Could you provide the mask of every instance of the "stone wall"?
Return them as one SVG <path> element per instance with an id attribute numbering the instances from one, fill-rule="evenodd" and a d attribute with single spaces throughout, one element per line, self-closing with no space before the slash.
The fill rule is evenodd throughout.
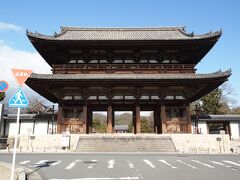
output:
<path id="1" fill-rule="evenodd" d="M 38 152 L 36 151 L 43 152 L 50 152 L 48 151 L 56 152 L 62 150 L 62 134 L 50 134 L 48 135 L 44 135 L 34 136 L 34 139 L 32 139 L 28 136 L 22 136 L 20 137 L 19 148 L 20 151 L 29 151 Z M 79 137 L 79 135 L 75 134 L 71 134 L 70 137 L 70 150 L 74 150 L 76 149 Z"/>
<path id="2" fill-rule="evenodd" d="M 136 136 L 153 137 L 159 137 L 170 136 L 172 139 L 177 152 L 184 153 L 230 153 L 231 146 L 230 143 L 229 135 L 212 135 L 206 134 L 208 135 L 200 134 L 139 134 Z M 26 151 L 43 152 L 57 152 L 62 150 L 62 134 L 51 134 L 49 135 L 35 136 L 35 140 L 31 140 L 28 136 L 21 136 L 19 141 L 19 148 L 22 152 Z M 96 136 L 97 134 L 82 135 L 76 134 L 71 134 L 71 141 L 70 150 L 75 152 L 79 138 L 79 137 L 83 138 L 87 138 L 90 136 Z M 137 135 L 131 134 L 126 134 L 124 133 L 119 135 L 113 134 L 119 136 L 119 137 L 124 136 L 129 136 L 134 137 Z M 104 134 L 103 137 L 108 136 L 114 136 L 111 134 Z M 217 138 L 222 138 L 221 141 L 217 141 Z M 222 141 L 223 136 L 224 141 Z"/>
<path id="3" fill-rule="evenodd" d="M 170 135 L 177 151 L 184 153 L 230 153 L 231 148 L 229 135 L 223 135 L 217 134 L 219 135 L 201 134 L 164 134 L 166 135 Z M 221 141 L 217 141 L 217 138 L 221 138 Z M 223 140 L 222 139 L 223 136 Z"/>

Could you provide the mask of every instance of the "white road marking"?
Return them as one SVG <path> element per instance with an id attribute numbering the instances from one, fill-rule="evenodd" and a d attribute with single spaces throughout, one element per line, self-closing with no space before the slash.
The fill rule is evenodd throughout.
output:
<path id="1" fill-rule="evenodd" d="M 238 163 L 226 160 L 222 161 L 224 162 L 238 166 L 240 166 L 240 164 Z"/>
<path id="2" fill-rule="evenodd" d="M 176 169 L 177 167 L 174 166 L 164 160 L 157 160 L 163 163 L 163 164 L 167 164 L 166 165 L 171 167 L 172 168 Z"/>
<path id="3" fill-rule="evenodd" d="M 39 162 L 35 163 L 35 165 L 39 165 L 44 163 L 48 161 L 49 160 L 40 160 Z"/>
<path id="4" fill-rule="evenodd" d="M 62 161 L 57 161 L 49 165 L 51 166 L 55 166 L 60 164 L 61 162 Z"/>
<path id="5" fill-rule="evenodd" d="M 232 170 L 238 170 L 233 167 L 228 165 L 226 165 L 224 164 L 219 162 L 213 161 L 209 161 L 215 164 L 217 164 L 228 168 L 232 168 Z"/>
<path id="6" fill-rule="evenodd" d="M 91 160 L 92 163 L 87 167 L 90 169 L 92 169 L 94 165 L 95 162 L 96 164 L 97 160 Z"/>
<path id="7" fill-rule="evenodd" d="M 196 160 L 192 160 L 192 161 L 205 166 L 211 168 L 216 168 L 208 164 L 200 162 L 201 161 Z"/>
<path id="8" fill-rule="evenodd" d="M 31 166 L 28 167 L 39 167 L 40 165 L 44 165 L 46 161 L 47 162 L 49 160 L 40 160 L 40 161 Z"/>
<path id="9" fill-rule="evenodd" d="M 112 159 L 108 161 L 108 168 L 113 168 L 115 163 L 115 161 L 116 160 Z"/>
<path id="10" fill-rule="evenodd" d="M 134 167 L 133 163 L 129 160 L 127 160 L 129 168 L 134 168 Z"/>
<path id="11" fill-rule="evenodd" d="M 143 161 L 149 166 L 152 168 L 156 168 L 155 167 L 151 161 L 144 159 Z"/>
<path id="12" fill-rule="evenodd" d="M 211 162 L 218 165 L 225 166 L 225 164 L 219 162 L 213 161 L 209 161 Z"/>
<path id="13" fill-rule="evenodd" d="M 194 169 L 196 169 L 196 167 L 192 165 L 180 160 L 176 160 L 176 161 L 185 165 Z"/>
<path id="14" fill-rule="evenodd" d="M 113 178 L 106 177 L 102 178 L 85 178 L 71 179 L 48 179 L 51 180 L 140 180 L 140 178 L 138 177 L 125 177 Z"/>
<path id="15" fill-rule="evenodd" d="M 23 165 L 29 163 L 30 161 L 28 159 L 27 161 L 23 161 L 19 163 L 19 164 Z"/>
<path id="16" fill-rule="evenodd" d="M 65 169 L 69 170 L 69 169 L 73 168 L 76 164 L 76 163 L 82 161 L 80 160 L 76 160 L 74 161 L 68 165 Z"/>

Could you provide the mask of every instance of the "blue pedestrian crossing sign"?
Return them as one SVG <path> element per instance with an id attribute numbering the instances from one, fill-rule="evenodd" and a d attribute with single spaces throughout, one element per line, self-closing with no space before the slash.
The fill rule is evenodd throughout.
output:
<path id="1" fill-rule="evenodd" d="M 17 93 L 9 100 L 9 107 L 25 108 L 29 107 L 28 106 L 28 100 L 23 92 L 21 88 L 19 88 Z"/>

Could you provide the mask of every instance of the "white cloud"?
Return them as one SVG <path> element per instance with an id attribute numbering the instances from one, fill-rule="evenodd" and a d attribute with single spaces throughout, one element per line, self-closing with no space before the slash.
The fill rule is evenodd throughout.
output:
<path id="1" fill-rule="evenodd" d="M 19 32 L 20 31 L 24 31 L 24 28 L 21 27 L 10 23 L 0 22 L 0 31 L 15 31 Z"/>
<path id="2" fill-rule="evenodd" d="M 5 41 L 0 40 L 0 80 L 5 80 L 8 82 L 10 86 L 17 86 L 17 84 L 15 80 L 11 71 L 12 68 L 27 69 L 31 69 L 36 73 L 51 73 L 51 69 L 50 67 L 40 55 L 36 52 L 37 53 L 33 53 L 31 52 L 18 50 L 11 47 L 4 42 Z"/>

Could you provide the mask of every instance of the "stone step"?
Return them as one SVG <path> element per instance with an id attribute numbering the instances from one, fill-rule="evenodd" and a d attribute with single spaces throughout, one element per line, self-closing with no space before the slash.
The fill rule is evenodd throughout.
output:
<path id="1" fill-rule="evenodd" d="M 166 136 L 162 137 L 157 137 L 159 136 L 154 137 L 145 135 L 131 136 L 123 136 L 101 135 L 97 136 L 90 136 L 80 137 L 78 142 L 77 149 L 78 152 L 172 152 L 176 151 L 173 143 L 171 137 Z"/>

